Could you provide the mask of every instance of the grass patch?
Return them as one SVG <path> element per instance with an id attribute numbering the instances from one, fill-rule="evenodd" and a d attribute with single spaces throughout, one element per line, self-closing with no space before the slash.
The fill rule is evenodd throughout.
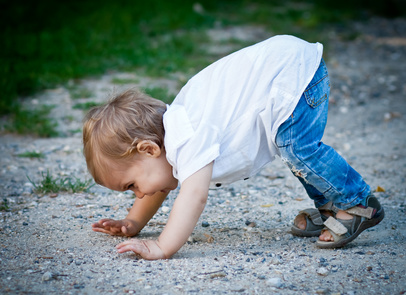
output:
<path id="1" fill-rule="evenodd" d="M 67 88 L 69 92 L 72 99 L 89 98 L 93 96 L 93 92 L 90 90 L 84 87 L 72 86 L 67 86 Z"/>
<path id="2" fill-rule="evenodd" d="M 113 78 L 111 81 L 111 83 L 119 85 L 132 84 L 138 84 L 140 82 L 139 79 L 121 78 Z"/>
<path id="3" fill-rule="evenodd" d="M 20 134 L 27 134 L 34 135 L 42 137 L 55 137 L 59 135 L 55 128 L 59 125 L 53 120 L 48 117 L 53 106 L 42 106 L 41 108 L 32 110 L 24 109 L 20 106 L 16 106 L 13 112 L 9 118 L 9 122 L 5 124 L 4 129 L 9 132 Z"/>
<path id="4" fill-rule="evenodd" d="M 17 155 L 18 157 L 33 158 L 43 158 L 45 157 L 43 153 L 42 152 L 32 151 L 26 151 L 28 152 L 21 153 Z"/>
<path id="5" fill-rule="evenodd" d="M 3 199 L 0 204 L 0 211 L 10 211 L 9 203 L 7 199 L 8 198 L 3 198 Z"/>
<path id="6" fill-rule="evenodd" d="M 88 110 L 94 107 L 102 105 L 99 103 L 94 102 L 90 101 L 92 102 L 78 103 L 73 106 L 73 109 L 78 109 L 87 111 Z"/>
<path id="7" fill-rule="evenodd" d="M 399 0 L 346 0 L 340 1 L 300 0 L 210 0 L 200 1 L 203 9 L 196 9 L 196 0 L 155 0 L 151 1 L 129 0 L 106 1 L 88 0 L 81 1 L 61 0 L 56 2 L 51 0 L 33 1 L 16 0 L 12 1 L 0 0 L 0 38 L 3 42 L 0 51 L 0 86 L 2 93 L 0 100 L 0 115 L 18 112 L 16 97 L 29 95 L 39 90 L 53 87 L 73 79 L 100 75 L 109 71 L 132 71 L 136 69 L 143 69 L 146 75 L 165 76 L 173 72 L 180 72 L 189 77 L 217 58 L 207 54 L 201 44 L 208 42 L 204 33 L 205 29 L 217 26 L 259 24 L 264 26 L 274 33 L 294 34 L 310 41 L 324 41 L 319 34 L 327 22 L 343 22 L 350 18 L 360 18 L 365 10 L 384 14 L 390 16 L 404 14 L 406 10 Z M 70 89 L 72 97 L 82 98 L 91 97 L 92 93 L 87 89 Z M 30 133 L 30 129 L 20 128 L 18 132 Z"/>
<path id="8" fill-rule="evenodd" d="M 38 184 L 34 183 L 27 175 L 28 180 L 32 183 L 34 187 L 34 192 L 42 194 L 50 193 L 67 192 L 74 193 L 83 192 L 87 192 L 95 184 L 91 179 L 83 181 L 78 178 L 74 177 L 57 178 L 53 177 L 48 170 L 46 173 L 42 172 L 42 180 Z"/>
<path id="9" fill-rule="evenodd" d="M 82 129 L 80 128 L 76 129 L 72 129 L 68 131 L 72 134 L 77 134 L 82 133 Z"/>
<path id="10" fill-rule="evenodd" d="M 154 98 L 161 100 L 166 103 L 169 104 L 174 100 L 175 96 L 170 94 L 168 88 L 164 87 L 148 87 L 143 89 L 144 92 Z"/>

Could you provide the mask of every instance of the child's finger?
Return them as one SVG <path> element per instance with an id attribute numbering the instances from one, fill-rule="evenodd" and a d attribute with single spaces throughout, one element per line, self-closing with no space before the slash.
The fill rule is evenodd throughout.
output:
<path id="1" fill-rule="evenodd" d="M 109 234 L 111 234 L 111 232 L 107 230 L 103 229 L 105 228 L 96 227 L 91 229 L 94 230 L 92 231 L 99 232 Z"/>
<path id="2" fill-rule="evenodd" d="M 92 224 L 92 227 L 103 227 L 103 223 L 105 223 L 111 220 L 112 219 L 102 219 L 98 221 L 97 222 Z"/>
<path id="3" fill-rule="evenodd" d="M 131 240 L 122 243 L 116 246 L 117 249 L 119 253 L 123 253 L 131 251 L 142 256 L 144 256 L 141 254 L 145 254 L 146 250 L 144 244 L 137 240 Z"/>
<path id="4" fill-rule="evenodd" d="M 93 228 L 92 230 L 96 232 L 99 232 L 111 235 L 119 236 L 123 236 L 123 234 L 121 232 L 117 231 L 107 230 L 103 228 Z"/>
<path id="5" fill-rule="evenodd" d="M 121 221 L 113 220 L 108 220 L 104 222 L 101 224 L 105 227 L 113 227 L 120 228 L 122 226 L 122 222 Z"/>
<path id="6" fill-rule="evenodd" d="M 138 239 L 131 239 L 127 240 L 117 245 L 116 246 L 117 249 L 129 244 L 133 243 Z"/>

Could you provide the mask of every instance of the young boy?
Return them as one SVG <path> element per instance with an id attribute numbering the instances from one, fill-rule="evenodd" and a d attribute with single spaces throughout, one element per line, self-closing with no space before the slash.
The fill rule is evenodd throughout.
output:
<path id="1" fill-rule="evenodd" d="M 218 186 L 253 176 L 266 164 L 271 162 L 277 154 L 305 187 L 316 208 L 301 211 L 294 221 L 292 233 L 299 236 L 320 236 L 317 245 L 322 248 L 332 248 L 344 246 L 358 236 L 362 231 L 379 223 L 384 218 L 384 211 L 361 176 L 333 149 L 321 142 L 326 122 L 330 85 L 326 67 L 322 57 L 322 44 L 312 44 L 291 36 L 276 36 L 226 56 L 204 69 L 188 81 L 170 106 L 136 91 L 129 90 L 119 95 L 104 106 L 92 109 L 85 118 L 83 135 L 84 152 L 89 170 L 97 183 L 117 191 L 132 190 L 137 197 L 127 217 L 122 220 L 103 219 L 93 225 L 94 231 L 115 235 L 134 236 L 143 228 L 156 212 L 169 192 L 180 184 L 180 189 L 166 226 L 157 240 L 132 239 L 117 245 L 118 253 L 132 251 L 147 259 L 160 259 L 169 258 L 181 248 L 192 232 L 205 206 L 210 185 Z"/>

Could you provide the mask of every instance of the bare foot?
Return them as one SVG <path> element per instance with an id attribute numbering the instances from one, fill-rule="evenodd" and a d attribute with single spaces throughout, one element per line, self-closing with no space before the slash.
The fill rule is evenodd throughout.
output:
<path id="1" fill-rule="evenodd" d="M 300 229 L 305 230 L 307 225 L 306 219 L 304 214 L 297 215 L 294 221 L 294 224 Z M 331 216 L 333 215 L 332 212 L 323 210 L 322 209 L 321 213 L 326 216 Z"/>
<path id="2" fill-rule="evenodd" d="M 325 229 L 326 230 L 322 230 L 320 237 L 319 235 L 319 240 L 322 241 L 328 242 L 330 241 L 334 241 L 334 239 L 329 230 Z M 342 210 L 339 210 L 336 215 L 337 220 L 338 219 L 346 220 L 350 220 L 354 217 L 353 216 Z"/>

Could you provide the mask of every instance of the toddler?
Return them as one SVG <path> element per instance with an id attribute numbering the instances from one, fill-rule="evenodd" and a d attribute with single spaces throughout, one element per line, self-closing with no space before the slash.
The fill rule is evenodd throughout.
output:
<path id="1" fill-rule="evenodd" d="M 103 219 L 92 225 L 94 231 L 113 235 L 134 236 L 143 228 L 156 212 L 169 192 L 180 184 L 180 192 L 176 199 L 165 228 L 157 240 L 130 239 L 116 246 L 120 253 L 132 251 L 146 259 L 168 259 L 181 248 L 192 232 L 205 206 L 210 186 L 219 186 L 253 176 L 265 165 L 278 155 L 303 185 L 310 198 L 314 201 L 315 207 L 301 211 L 295 219 L 292 228 L 292 234 L 299 236 L 320 236 L 316 246 L 323 248 L 342 247 L 358 236 L 362 231 L 379 223 L 384 218 L 384 211 L 361 176 L 332 148 L 321 142 L 326 123 L 330 85 L 328 74 L 322 56 L 323 46 L 319 43 L 312 44 L 292 36 L 276 36 L 231 54 L 207 67 L 189 80 L 170 106 L 134 90 L 129 90 L 120 94 L 103 106 L 92 109 L 85 118 L 83 131 L 84 153 L 88 168 L 97 183 L 113 190 L 121 191 L 132 190 L 137 198 L 126 218 L 121 220 Z"/>

